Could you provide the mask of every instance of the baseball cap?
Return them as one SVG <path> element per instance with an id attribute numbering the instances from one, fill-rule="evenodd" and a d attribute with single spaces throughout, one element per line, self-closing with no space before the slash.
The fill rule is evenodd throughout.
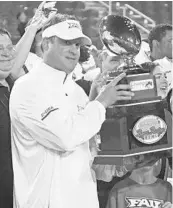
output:
<path id="1" fill-rule="evenodd" d="M 56 36 L 64 40 L 72 40 L 76 39 L 81 38 L 83 46 L 84 45 L 91 45 L 92 43 L 91 39 L 85 35 L 83 34 L 82 29 L 78 21 L 74 20 L 65 20 L 67 21 L 60 22 L 45 29 L 42 34 L 42 38 L 47 38 L 51 37 Z"/>

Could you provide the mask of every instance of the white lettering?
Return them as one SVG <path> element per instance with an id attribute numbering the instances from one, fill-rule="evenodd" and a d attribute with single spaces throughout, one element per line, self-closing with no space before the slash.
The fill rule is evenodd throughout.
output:
<path id="1" fill-rule="evenodd" d="M 158 138 L 158 134 L 152 134 L 148 135 L 144 135 L 144 140 L 150 140 Z"/>
<path id="2" fill-rule="evenodd" d="M 162 200 L 152 199 L 142 198 L 138 198 L 126 197 L 125 199 L 128 203 L 127 207 L 130 208 L 160 208 L 160 206 L 163 202 Z"/>
<path id="3" fill-rule="evenodd" d="M 140 199 L 134 199 L 130 198 L 132 199 L 128 198 L 127 197 L 127 201 L 131 204 L 128 205 L 128 207 L 137 207 L 138 203 L 139 203 Z"/>
<path id="4" fill-rule="evenodd" d="M 138 207 L 146 206 L 147 207 L 151 207 L 148 200 L 147 199 L 143 199 L 139 202 Z"/>
<path id="5" fill-rule="evenodd" d="M 144 90 L 153 89 L 154 88 L 153 81 L 152 79 L 147 79 L 149 80 L 145 80 L 133 81 L 130 82 L 132 92 L 133 91 L 137 91 Z"/>
<path id="6" fill-rule="evenodd" d="M 154 205 L 153 208 L 160 208 L 160 207 L 163 202 L 164 201 L 154 201 Z"/>

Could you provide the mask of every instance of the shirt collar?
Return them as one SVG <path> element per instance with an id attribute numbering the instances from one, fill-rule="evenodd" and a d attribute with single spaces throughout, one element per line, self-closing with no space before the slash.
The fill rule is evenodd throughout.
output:
<path id="1" fill-rule="evenodd" d="M 43 61 L 39 63 L 37 67 L 38 67 L 38 70 L 35 71 L 38 71 L 42 76 L 46 76 L 47 81 L 49 78 L 53 81 L 55 78 L 56 82 L 63 84 L 64 84 L 64 83 L 66 80 L 68 76 L 67 75 L 64 71 L 61 71 L 57 70 L 46 64 Z"/>
<path id="2" fill-rule="evenodd" d="M 38 76 L 41 74 L 42 78 L 43 76 L 44 78 L 48 84 L 51 83 L 51 84 L 54 83 L 57 87 L 57 83 L 59 86 L 63 86 L 63 88 L 62 88 L 65 93 L 65 94 L 69 95 L 73 93 L 75 89 L 75 83 L 73 77 L 73 72 L 67 75 L 64 71 L 60 71 L 55 69 L 48 65 L 43 62 L 41 62 L 38 66 L 39 75 Z"/>

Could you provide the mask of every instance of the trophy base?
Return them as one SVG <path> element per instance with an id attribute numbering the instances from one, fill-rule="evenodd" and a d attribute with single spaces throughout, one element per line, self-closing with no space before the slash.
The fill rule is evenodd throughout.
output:
<path id="1" fill-rule="evenodd" d="M 106 120 L 103 124 L 100 131 L 101 142 L 100 146 L 100 150 L 94 161 L 95 164 L 123 164 L 124 158 L 137 155 L 145 154 L 153 152 L 158 152 L 172 149 L 172 118 L 170 113 L 167 109 L 167 101 L 158 99 L 143 100 L 143 102 L 135 103 L 131 103 L 124 105 L 117 105 L 107 109 L 106 116 Z"/>

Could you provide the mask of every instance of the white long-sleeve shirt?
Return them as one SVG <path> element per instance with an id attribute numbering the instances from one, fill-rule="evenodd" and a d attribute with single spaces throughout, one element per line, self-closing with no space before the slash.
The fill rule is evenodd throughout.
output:
<path id="1" fill-rule="evenodd" d="M 88 140 L 98 132 L 105 118 L 105 108 L 97 101 L 88 102 L 88 98 L 82 89 L 68 75 L 67 80 L 65 73 L 54 69 L 47 65 L 41 62 L 33 72 L 26 75 L 17 80 L 12 91 L 10 101 L 10 111 L 12 131 L 12 152 L 14 176 L 14 208 L 99 208 L 96 188 L 96 184 L 92 178 L 90 166 L 91 155 Z"/>

